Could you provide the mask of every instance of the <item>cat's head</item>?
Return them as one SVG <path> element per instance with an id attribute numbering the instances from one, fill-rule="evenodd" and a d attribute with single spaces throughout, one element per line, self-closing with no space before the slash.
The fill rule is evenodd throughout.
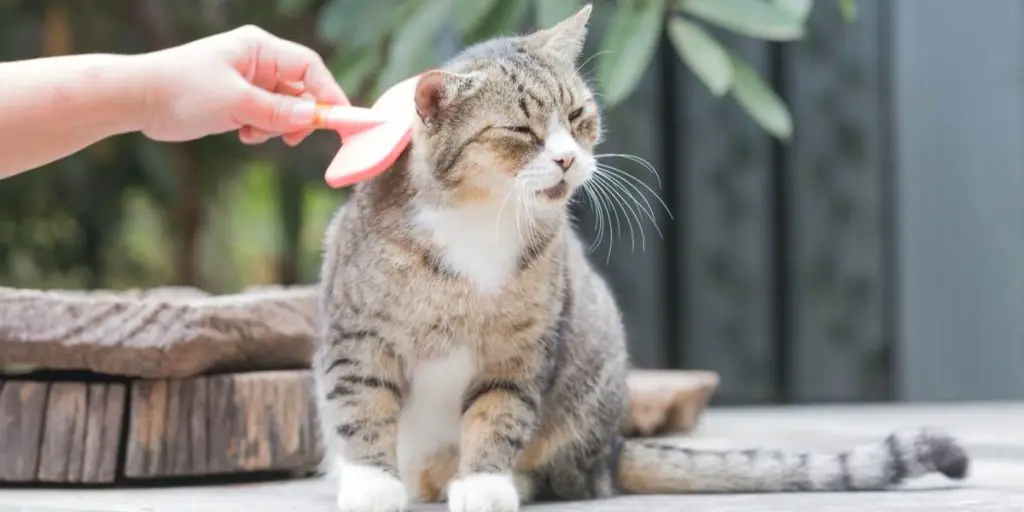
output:
<path id="1" fill-rule="evenodd" d="M 575 190 L 587 181 L 595 171 L 594 147 L 602 137 L 601 117 L 592 92 L 578 71 L 577 64 L 582 49 L 591 7 L 587 6 L 553 27 L 522 36 L 497 38 L 468 48 L 442 68 L 423 74 L 416 89 L 416 108 L 421 121 L 415 132 L 413 146 L 415 158 L 423 163 L 430 184 L 456 202 L 502 202 L 512 197 L 531 205 L 563 207 Z"/>

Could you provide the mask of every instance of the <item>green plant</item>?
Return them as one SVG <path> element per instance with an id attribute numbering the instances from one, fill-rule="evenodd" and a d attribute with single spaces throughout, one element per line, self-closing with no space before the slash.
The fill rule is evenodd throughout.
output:
<path id="1" fill-rule="evenodd" d="M 802 39 L 813 0 L 596 0 L 594 9 L 613 9 L 597 60 L 596 82 L 606 107 L 613 107 L 630 96 L 650 62 L 661 36 L 666 33 L 680 58 L 716 97 L 731 93 L 752 118 L 769 133 L 783 140 L 792 137 L 792 120 L 786 104 L 756 72 L 701 26 L 708 24 L 746 36 L 769 41 L 792 41 Z M 586 0 L 429 0 L 327 0 L 320 14 L 318 29 L 320 38 L 339 47 L 332 64 L 343 86 L 357 97 L 371 96 L 384 88 L 439 61 L 437 37 L 441 33 L 459 37 L 464 45 L 528 27 L 549 27 L 586 4 Z M 310 0 L 278 0 L 283 14 L 300 11 Z M 836 0 L 847 21 L 855 19 L 856 0 Z"/>

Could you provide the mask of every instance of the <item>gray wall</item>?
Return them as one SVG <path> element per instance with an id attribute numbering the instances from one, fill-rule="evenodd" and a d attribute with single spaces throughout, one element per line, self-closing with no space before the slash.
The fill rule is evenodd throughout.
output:
<path id="1" fill-rule="evenodd" d="M 987 0 L 978 3 L 955 0 L 902 0 L 894 3 L 894 106 L 897 180 L 900 326 L 898 340 L 897 397 L 907 400 L 1024 398 L 1024 155 L 1024 2 L 1017 0 Z"/>

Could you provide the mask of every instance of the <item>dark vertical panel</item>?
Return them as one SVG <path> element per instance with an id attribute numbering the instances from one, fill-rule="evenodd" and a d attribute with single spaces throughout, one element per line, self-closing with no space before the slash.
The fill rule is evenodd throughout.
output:
<path id="1" fill-rule="evenodd" d="M 633 361 L 639 367 L 662 367 L 670 364 L 664 357 L 666 343 L 674 342 L 666 329 L 665 300 L 665 243 L 658 235 L 654 224 L 637 210 L 644 233 L 644 247 L 641 247 L 641 235 L 634 216 L 613 202 L 604 201 L 604 206 L 617 209 L 618 222 L 614 214 L 606 213 L 604 240 L 590 252 L 590 258 L 597 270 L 607 277 L 623 312 Z M 622 153 L 635 155 L 648 161 L 663 175 L 673 170 L 665 168 L 662 153 L 660 122 L 662 100 L 656 57 L 632 97 L 617 107 L 605 112 L 606 141 L 597 149 L 597 153 Z M 663 197 L 666 193 L 659 189 L 658 177 L 638 165 L 622 158 L 601 158 L 602 162 L 621 168 Z M 597 217 L 587 196 L 581 193 L 582 204 L 577 210 L 579 231 L 588 246 L 597 236 Z M 594 13 L 584 60 L 599 51 L 596 44 L 603 35 L 609 9 L 598 9 Z M 628 180 L 643 192 L 658 218 L 658 228 L 667 235 L 671 225 L 664 216 L 665 211 L 652 193 L 636 181 Z M 588 75 L 592 75 L 597 59 L 592 59 L 582 67 Z M 630 216 L 633 226 L 633 236 L 626 225 L 626 215 Z M 609 228 L 615 231 L 614 242 L 609 237 Z M 632 187 L 625 187 L 634 195 L 638 195 Z M 645 210 L 648 204 L 640 200 Z"/>
<path id="2" fill-rule="evenodd" d="M 677 159 L 686 168 L 675 192 L 683 209 L 677 229 L 683 240 L 683 268 L 678 285 L 684 295 L 683 329 L 687 343 L 680 364 L 688 368 L 712 369 L 722 374 L 721 386 L 715 397 L 718 402 L 762 402 L 776 399 L 774 339 L 772 266 L 773 243 L 770 230 L 772 221 L 771 174 L 771 141 L 730 96 L 717 98 L 678 60 L 674 68 L 683 96 L 677 111 L 687 143 L 676 145 Z M 763 76 L 769 76 L 768 45 L 762 42 L 718 32 L 719 39 Z"/>
<path id="3" fill-rule="evenodd" d="M 855 25 L 845 24 L 834 2 L 819 2 L 813 11 L 805 41 L 786 46 L 784 55 L 786 95 L 794 115 L 795 136 L 786 156 L 787 237 L 786 264 L 791 339 L 787 340 L 790 398 L 796 401 L 875 400 L 888 398 L 891 386 L 889 376 L 891 338 L 885 330 L 888 292 L 885 223 L 882 200 L 887 149 L 882 74 L 880 25 L 882 0 L 858 1 L 859 16 Z"/>
<path id="4" fill-rule="evenodd" d="M 1024 397 L 1024 291 L 1024 145 L 1024 3 L 1017 0 L 987 0 L 983 3 L 954 0 L 903 0 L 891 3 L 894 11 L 894 95 L 898 180 L 900 306 L 898 398 L 906 400 L 970 400 L 1019 399 Z"/>

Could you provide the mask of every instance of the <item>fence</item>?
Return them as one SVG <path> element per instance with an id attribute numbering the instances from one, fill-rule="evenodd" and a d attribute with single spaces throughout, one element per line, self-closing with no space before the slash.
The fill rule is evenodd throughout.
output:
<path id="1" fill-rule="evenodd" d="M 664 240 L 645 222 L 646 250 L 633 249 L 624 222 L 620 239 L 593 250 L 593 261 L 610 279 L 626 314 L 634 361 L 642 367 L 711 368 L 723 374 L 719 403 L 1024 398 L 1024 220 L 1022 142 L 1024 138 L 1024 1 L 994 0 L 978 3 L 949 0 L 860 0 L 857 24 L 846 26 L 832 2 L 817 3 L 805 42 L 783 45 L 720 35 L 783 93 L 795 118 L 795 138 L 791 144 L 778 144 L 755 126 L 732 100 L 714 98 L 682 65 L 666 43 L 633 99 L 608 114 L 609 138 L 602 151 L 634 153 L 650 160 L 661 173 L 662 196 L 676 219 L 659 218 Z M 581 233 L 593 240 L 597 216 L 585 205 L 580 208 Z M 634 174 L 656 189 L 657 178 L 634 168 Z"/>

